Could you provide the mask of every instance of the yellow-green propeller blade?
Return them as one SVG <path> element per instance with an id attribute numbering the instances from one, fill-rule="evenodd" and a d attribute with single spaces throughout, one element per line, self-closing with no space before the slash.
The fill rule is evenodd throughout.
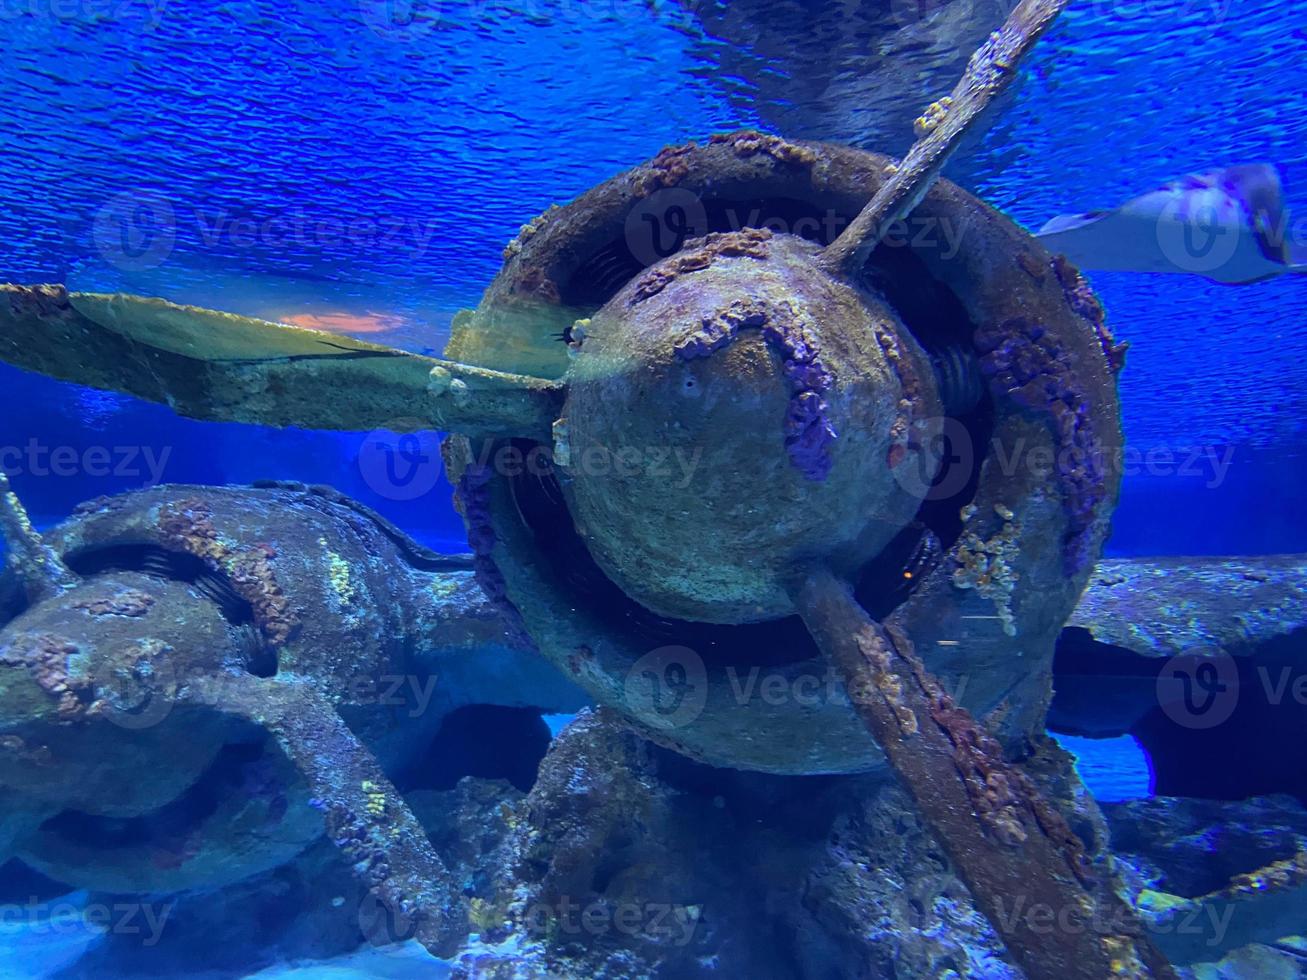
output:
<path id="1" fill-rule="evenodd" d="M 452 429 L 471 435 L 509 435 L 546 440 L 561 409 L 564 388 L 558 383 L 439 360 L 337 335 L 127 294 L 70 293 L 61 286 L 0 286 L 0 360 L 59 379 L 166 404 L 179 414 L 200 419 L 364 432 L 378 427 Z"/>

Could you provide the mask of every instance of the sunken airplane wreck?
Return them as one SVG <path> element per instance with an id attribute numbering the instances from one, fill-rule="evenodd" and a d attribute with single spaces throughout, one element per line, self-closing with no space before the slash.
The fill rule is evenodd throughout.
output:
<path id="1" fill-rule="evenodd" d="M 744 131 L 674 148 L 526 224 L 478 309 L 458 317 L 444 361 L 344 338 L 132 296 L 71 293 L 59 286 L 6 286 L 0 294 L 0 357 L 19 367 L 160 402 L 198 418 L 359 431 L 421 412 L 424 425 L 452 433 L 445 445 L 482 592 L 561 674 L 650 740 L 703 763 L 781 774 L 892 771 L 1016 963 L 1031 977 L 1175 976 L 1172 968 L 1019 761 L 1045 721 L 1055 640 L 1098 558 L 1118 489 L 1104 461 L 1121 448 L 1115 380 L 1124 352 L 1107 331 L 1100 306 L 1078 271 L 993 209 L 938 177 L 947 158 L 1005 87 L 1067 0 L 1023 0 L 973 56 L 960 83 L 917 120 L 918 141 L 903 159 Z M 278 556 L 232 548 L 196 508 L 179 507 L 165 522 L 207 568 L 247 591 L 257 642 L 228 650 L 220 602 L 207 612 L 215 659 L 178 689 L 177 717 L 190 720 L 189 761 L 170 776 L 193 781 L 234 726 L 265 732 L 313 796 L 298 814 L 321 821 L 376 898 L 412 921 L 419 940 L 435 953 L 456 947 L 464 928 L 450 875 L 384 771 L 385 752 L 357 734 L 345 700 L 305 678 L 331 675 L 297 658 L 332 655 L 332 646 L 292 647 L 294 604 L 270 584 Z M 55 632 L 30 631 L 6 656 L 13 727 L 61 715 L 61 755 L 73 766 L 113 697 Z M 853 698 L 819 720 L 789 705 L 733 698 L 727 669 L 758 662 L 793 678 L 832 664 Z M 655 262 L 633 254 L 623 235 L 629 214 L 665 190 L 690 196 L 702 206 L 706 231 Z M 693 446 L 700 460 L 687 482 L 588 471 L 587 456 L 614 446 Z M 840 236 L 820 243 L 759 228 L 726 231 L 720 218 L 743 200 L 766 202 L 762 222 L 835 212 L 848 220 Z M 30 599 L 56 602 L 83 587 L 67 563 L 31 536 L 21 569 Z M 956 255 L 884 246 L 885 236 L 907 215 L 967 229 Z M 1048 933 L 1032 920 L 1003 913 L 1015 895 L 1115 924 L 1110 930 Z M 111 781 L 140 755 L 134 737 L 116 732 L 85 777 L 112 801 Z M 161 621 L 157 643 L 121 649 L 107 661 L 112 676 L 146 674 L 176 625 Z M 668 715 L 663 680 L 682 650 L 698 651 L 698 682 Z M 1060 465 L 1042 477 L 995 466 L 995 447 L 1047 451 Z M 944 458 L 938 436 L 944 426 L 991 450 L 961 462 Z M 496 461 L 543 447 L 549 472 L 524 476 Z M 4 784 L 31 783 L 41 761 L 13 752 Z M 128 569 L 121 590 L 88 601 L 144 603 Z M 973 678 L 958 702 L 948 693 L 960 673 Z M 12 499 L 9 522 L 26 535 Z M 156 803 L 182 786 L 160 786 Z"/>

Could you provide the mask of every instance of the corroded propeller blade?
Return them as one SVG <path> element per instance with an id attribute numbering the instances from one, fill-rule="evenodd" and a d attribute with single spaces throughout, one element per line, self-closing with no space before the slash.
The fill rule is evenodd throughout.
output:
<path id="1" fill-rule="evenodd" d="M 1033 980 L 1097 980 L 1112 976 L 1173 978 L 1177 975 L 1143 932 L 1138 920 L 1107 883 L 1092 881 L 1084 864 L 1083 844 L 1019 769 L 1005 762 L 997 742 L 964 709 L 956 705 L 913 652 L 908 639 L 874 622 L 856 601 L 847 585 L 828 571 L 816 571 L 793 589 L 794 602 L 815 640 L 844 677 L 850 699 L 961 878 L 1017 962 Z M 1082 928 L 1048 929 L 1042 909 L 1073 918 Z"/>
<path id="2" fill-rule="evenodd" d="M 59 594 L 77 583 L 77 577 L 64 563 L 57 553 L 47 545 L 32 525 L 20 500 L 12 490 L 7 475 L 0 469 L 0 536 L 9 551 L 5 566 L 6 575 L 15 577 L 28 602 L 36 602 Z"/>
<path id="3" fill-rule="evenodd" d="M 384 773 L 370 749 L 349 729 L 330 702 L 303 681 L 267 680 L 248 676 L 203 678 L 194 683 L 187 695 L 222 711 L 246 718 L 270 732 L 306 780 L 323 815 L 327 832 L 379 906 L 378 913 L 397 923 L 435 955 L 449 955 L 464 936 L 466 919 L 452 876 L 432 846 L 422 826 Z"/>
<path id="4" fill-rule="evenodd" d="M 71 293 L 59 286 L 27 287 L 0 285 L 0 360 L 64 380 L 166 404 L 181 415 L 207 420 L 352 431 L 395 426 L 408 419 L 410 427 L 547 439 L 563 399 L 563 388 L 556 383 L 443 361 L 345 337 L 132 295 Z"/>
<path id="5" fill-rule="evenodd" d="M 822 260 L 831 269 L 858 269 L 894 223 L 904 218 L 917 206 L 940 174 L 945 163 L 969 132 L 976 128 L 983 113 L 1015 78 L 1018 65 L 1072 0 L 1021 0 L 1002 27 L 972 56 L 965 73 L 950 96 L 933 104 L 917 122 L 918 139 L 894 172 L 860 214 L 826 250 Z"/>

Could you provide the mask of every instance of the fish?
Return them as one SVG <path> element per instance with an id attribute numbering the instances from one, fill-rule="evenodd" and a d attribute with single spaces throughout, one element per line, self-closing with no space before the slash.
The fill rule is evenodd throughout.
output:
<path id="1" fill-rule="evenodd" d="M 317 314 L 304 313 L 280 315 L 274 317 L 275 321 L 288 325 L 337 334 L 348 335 L 385 333 L 402 328 L 407 323 L 402 317 L 385 314 L 380 314 L 369 311 L 365 313 L 333 312 Z"/>
<path id="2" fill-rule="evenodd" d="M 424 354 L 437 354 L 448 341 L 453 316 L 464 304 L 464 297 L 452 297 L 431 284 L 389 277 L 365 284 L 321 278 L 251 273 L 218 261 L 173 255 L 160 268 L 127 272 L 106 261 L 88 258 L 76 263 L 69 278 L 74 291 L 92 293 L 127 293 L 158 298 L 184 305 L 192 305 L 347 338 L 377 336 L 389 346 Z"/>
<path id="3" fill-rule="evenodd" d="M 1046 223 L 1037 234 L 1045 246 L 1085 270 L 1197 275 L 1220 284 L 1241 285 L 1262 282 L 1287 274 L 1307 274 L 1307 243 L 1298 229 L 1291 227 L 1280 174 L 1273 164 L 1259 163 L 1232 166 L 1184 176 L 1112 209 L 1057 216 Z"/>

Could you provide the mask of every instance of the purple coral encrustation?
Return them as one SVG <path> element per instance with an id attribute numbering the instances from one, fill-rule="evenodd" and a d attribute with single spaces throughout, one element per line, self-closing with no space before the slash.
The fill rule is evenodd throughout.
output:
<path id="1" fill-rule="evenodd" d="M 1077 385 L 1074 367 L 1065 348 L 1041 325 L 1017 317 L 998 325 L 980 329 L 975 336 L 975 344 L 982 355 L 981 368 L 995 394 L 1012 398 L 1020 406 L 1050 416 L 1059 446 L 1057 470 L 1064 489 L 1064 507 L 1069 523 L 1063 558 L 1070 573 L 1078 572 L 1091 557 L 1086 534 L 1107 494 L 1104 448 L 1093 426 L 1088 399 Z"/>
<path id="2" fill-rule="evenodd" d="M 792 463 L 809 481 L 822 482 L 827 478 L 833 465 L 833 446 L 839 436 L 829 418 L 829 406 L 823 396 L 833 387 L 834 379 L 820 359 L 815 340 L 796 317 L 771 317 L 763 310 L 735 303 L 728 309 L 703 320 L 699 330 L 675 346 L 676 357 L 684 361 L 707 357 L 731 344 L 745 328 L 761 328 L 765 342 L 783 359 L 783 372 L 790 386 L 791 395 L 784 424 L 785 444 Z"/>
<path id="3" fill-rule="evenodd" d="M 829 406 L 824 396 L 833 386 L 833 378 L 820 359 L 815 341 L 801 324 L 783 317 L 779 322 L 770 321 L 763 327 L 764 339 L 785 359 L 784 372 L 791 385 L 791 399 L 786 421 L 786 444 L 792 462 L 808 479 L 820 482 L 827 478 L 833 465 L 833 445 L 839 437 L 828 417 Z"/>
<path id="4" fill-rule="evenodd" d="M 520 613 L 508 597 L 506 581 L 492 554 L 497 538 L 493 523 L 489 486 L 493 473 L 492 469 L 484 463 L 473 461 L 465 469 L 457 488 L 468 530 L 469 545 L 472 549 L 474 571 L 477 582 L 492 603 L 504 614 L 510 636 L 530 648 L 534 646 Z"/>
<path id="5" fill-rule="evenodd" d="M 1071 309 L 1092 324 L 1109 365 L 1116 372 L 1120 372 L 1124 366 L 1128 343 L 1118 343 L 1107 325 L 1105 309 L 1081 273 L 1064 256 L 1058 255 L 1052 259 L 1051 265 Z"/>

